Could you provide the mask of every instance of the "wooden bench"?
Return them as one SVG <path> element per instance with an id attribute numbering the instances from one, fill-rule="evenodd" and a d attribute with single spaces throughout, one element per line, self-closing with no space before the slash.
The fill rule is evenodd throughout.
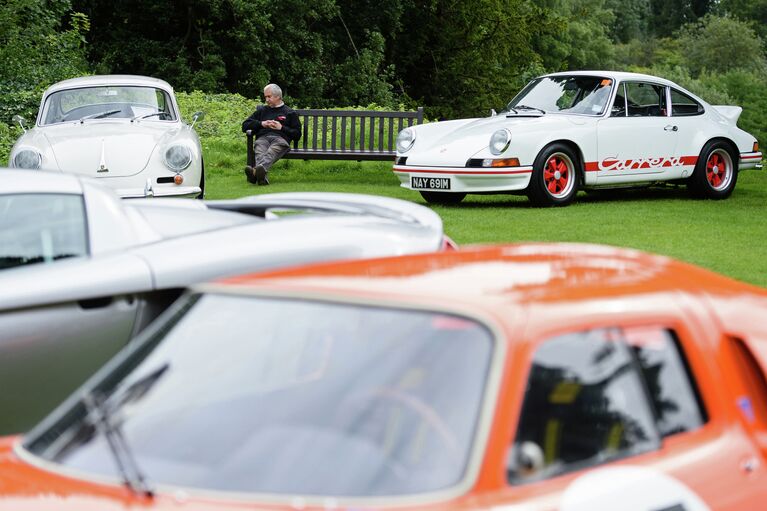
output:
<path id="1" fill-rule="evenodd" d="M 417 111 L 404 112 L 394 111 L 376 111 L 297 109 L 302 125 L 302 138 L 298 141 L 294 141 L 291 150 L 283 157 L 295 159 L 358 160 L 393 160 L 396 153 L 396 138 L 399 131 L 406 127 L 423 123 L 423 107 L 418 107 Z M 252 131 L 247 130 L 247 166 L 254 167 L 255 160 Z"/>

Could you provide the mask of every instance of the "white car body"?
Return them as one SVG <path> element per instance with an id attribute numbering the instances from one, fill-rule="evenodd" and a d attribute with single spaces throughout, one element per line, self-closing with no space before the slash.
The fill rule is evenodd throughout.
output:
<path id="1" fill-rule="evenodd" d="M 13 389 L 0 394 L 0 432 L 20 431 L 34 423 L 45 410 L 72 390 L 160 314 L 190 285 L 208 280 L 314 262 L 431 252 L 454 247 L 451 240 L 444 235 L 441 218 L 429 208 L 400 199 L 356 194 L 314 192 L 267 194 L 233 200 L 205 201 L 182 199 L 149 199 L 121 200 L 98 180 L 60 173 L 0 169 L 0 304 L 0 389 Z"/>
<path id="2" fill-rule="evenodd" d="M 533 193 L 532 199 L 542 205 L 563 205 L 570 202 L 578 189 L 664 181 L 689 180 L 697 167 L 709 166 L 709 178 L 718 161 L 707 144 L 718 141 L 726 145 L 719 149 L 719 157 L 731 159 L 726 183 L 715 176 L 710 190 L 706 189 L 705 180 L 694 183 L 701 195 L 724 199 L 734 188 L 738 170 L 761 167 L 761 156 L 756 139 L 735 125 L 742 110 L 735 106 L 712 106 L 671 81 L 643 74 L 603 71 L 546 74 L 530 83 L 509 105 L 530 93 L 536 82 L 595 79 L 604 97 L 592 110 L 572 112 L 581 108 L 577 102 L 559 111 L 538 108 L 512 109 L 490 117 L 438 122 L 407 128 L 406 144 L 414 136 L 414 141 L 404 152 L 400 143 L 393 169 L 404 188 L 421 191 L 428 202 L 458 203 L 466 193 Z M 534 195 L 535 176 L 543 171 L 548 149 L 554 144 L 569 148 L 573 157 L 574 186 L 570 189 Z M 642 88 L 657 90 L 661 108 L 651 114 L 648 105 L 643 106 L 624 101 L 628 93 Z M 507 130 L 510 141 L 500 154 L 491 153 L 490 139 L 498 130 Z"/>
<path id="3" fill-rule="evenodd" d="M 85 76 L 58 82 L 44 92 L 34 127 L 28 130 L 17 140 L 10 154 L 9 167 L 57 171 L 94 177 L 115 190 L 122 198 L 153 197 L 202 197 L 204 190 L 204 167 L 200 141 L 193 127 L 183 122 L 172 87 L 166 81 L 148 77 L 125 75 Z M 168 163 L 167 151 L 178 151 L 184 158 L 174 167 Z"/>

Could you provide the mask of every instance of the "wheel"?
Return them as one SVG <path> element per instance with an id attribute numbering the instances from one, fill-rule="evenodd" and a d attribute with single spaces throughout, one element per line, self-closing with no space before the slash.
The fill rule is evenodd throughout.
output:
<path id="1" fill-rule="evenodd" d="M 455 205 L 460 203 L 465 197 L 466 193 L 447 192 L 443 192 L 421 191 L 420 193 L 427 203 L 443 205 Z"/>
<path id="2" fill-rule="evenodd" d="M 531 180 L 527 190 L 527 195 L 531 202 L 537 206 L 565 206 L 572 202 L 577 192 L 578 184 L 579 160 L 570 148 L 562 144 L 553 144 L 543 149 L 534 162 Z"/>
<path id="3" fill-rule="evenodd" d="M 709 141 L 703 148 L 697 162 L 693 173 L 688 182 L 688 187 L 693 196 L 712 199 L 725 199 L 731 195 L 736 185 L 738 173 L 737 160 L 733 155 L 731 146 L 723 141 Z"/>
<path id="4" fill-rule="evenodd" d="M 205 191 L 205 180 L 204 161 L 201 161 L 201 176 L 200 183 L 201 193 L 195 198 L 202 200 L 204 199 Z"/>

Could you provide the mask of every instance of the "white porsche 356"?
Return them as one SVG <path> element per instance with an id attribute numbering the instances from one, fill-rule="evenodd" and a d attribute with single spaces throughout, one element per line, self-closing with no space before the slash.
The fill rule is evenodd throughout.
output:
<path id="1" fill-rule="evenodd" d="M 34 127 L 25 131 L 15 144 L 10 154 L 9 167 L 60 171 L 98 178 L 124 198 L 147 197 L 202 197 L 204 192 L 204 166 L 199 138 L 193 128 L 194 123 L 202 117 L 202 112 L 194 113 L 192 125 L 185 124 L 182 120 L 172 87 L 165 81 L 149 77 L 122 75 L 77 77 L 54 84 L 45 91 Z M 25 126 L 22 118 L 15 115 L 14 120 Z"/>
<path id="2" fill-rule="evenodd" d="M 536 206 L 569 205 L 579 189 L 665 182 L 685 183 L 695 196 L 722 199 L 730 196 L 736 184 L 739 169 L 760 168 L 762 156 L 756 139 L 735 125 L 743 109 L 737 106 L 713 106 L 671 81 L 649 75 L 603 71 L 551 73 L 532 80 L 500 114 L 486 118 L 443 121 L 405 128 L 398 136 L 394 171 L 404 188 L 418 190 L 428 203 L 457 204 L 469 193 L 524 193 Z"/>

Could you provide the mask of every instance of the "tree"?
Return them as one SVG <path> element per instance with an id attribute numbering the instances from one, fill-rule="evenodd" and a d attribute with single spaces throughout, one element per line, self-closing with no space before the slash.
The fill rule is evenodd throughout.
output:
<path id="1" fill-rule="evenodd" d="M 707 15 L 698 22 L 686 25 L 680 30 L 678 38 L 680 47 L 684 49 L 687 66 L 695 77 L 705 71 L 714 72 L 724 72 L 734 69 L 740 69 L 761 72 L 767 71 L 767 60 L 765 60 L 763 42 L 746 23 L 732 18 Z"/>
<path id="2" fill-rule="evenodd" d="M 89 22 L 86 16 L 72 11 L 69 0 L 5 0 L 0 6 L 0 121 L 10 123 L 13 114 L 23 114 L 28 120 L 35 116 L 43 90 L 54 82 L 89 73 L 89 67 L 85 57 L 85 35 L 89 29 Z"/>

